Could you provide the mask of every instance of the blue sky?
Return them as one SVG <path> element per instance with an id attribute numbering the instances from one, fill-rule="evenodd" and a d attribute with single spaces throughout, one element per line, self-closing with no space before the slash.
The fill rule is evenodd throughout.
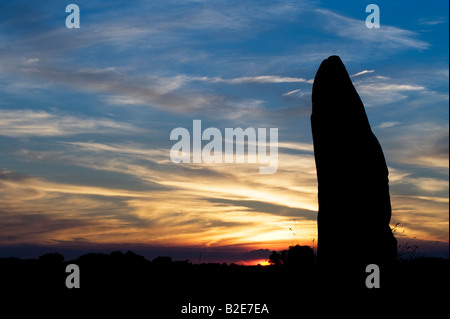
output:
<path id="1" fill-rule="evenodd" d="M 316 237 L 317 190 L 309 118 L 311 110 L 311 88 L 315 73 L 321 61 L 331 55 L 340 55 L 364 103 L 373 129 L 383 147 L 390 171 L 390 182 L 393 210 L 392 225 L 397 224 L 402 237 L 420 242 L 424 254 L 432 250 L 448 250 L 448 96 L 449 92 L 448 35 L 448 3 L 440 0 L 424 4 L 414 1 L 379 1 L 381 26 L 378 30 L 365 27 L 367 1 L 188 1 L 77 1 L 81 14 L 81 29 L 67 29 L 65 8 L 69 1 L 3 1 L 0 5 L 0 120 L 0 246 L 28 245 L 92 247 L 108 244 L 137 244 L 152 247 L 191 247 L 202 250 L 227 249 L 284 249 L 298 239 L 310 245 Z M 169 139 L 170 131 L 178 126 L 191 130 L 193 119 L 201 119 L 203 127 L 248 127 L 279 128 L 279 169 L 274 175 L 259 175 L 256 164 L 173 164 L 168 154 L 174 142 Z"/>

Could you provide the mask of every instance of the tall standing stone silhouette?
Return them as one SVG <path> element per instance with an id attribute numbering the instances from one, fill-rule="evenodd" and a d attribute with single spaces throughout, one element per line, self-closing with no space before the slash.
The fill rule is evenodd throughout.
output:
<path id="1" fill-rule="evenodd" d="M 397 244 L 390 228 L 391 208 L 388 181 L 388 171 L 382 149 L 370 126 L 363 104 L 353 85 L 344 65 L 338 56 L 332 56 L 322 62 L 315 77 L 312 93 L 312 110 L 311 121 L 318 182 L 318 198 L 319 202 L 318 223 L 318 262 L 322 265 L 345 269 L 348 276 L 360 276 L 365 273 L 365 267 L 369 264 L 386 265 L 395 261 L 397 253 Z"/>

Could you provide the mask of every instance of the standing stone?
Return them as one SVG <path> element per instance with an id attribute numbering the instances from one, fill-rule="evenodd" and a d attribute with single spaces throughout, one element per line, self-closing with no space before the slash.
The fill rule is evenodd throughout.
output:
<path id="1" fill-rule="evenodd" d="M 382 149 L 370 126 L 363 104 L 353 85 L 344 65 L 338 56 L 332 56 L 322 62 L 316 74 L 312 91 L 312 110 L 311 121 L 318 182 L 318 198 L 319 202 L 318 223 L 318 262 L 323 266 L 344 270 L 346 276 L 363 277 L 367 264 L 390 265 L 396 260 L 397 244 L 390 227 L 391 209 L 388 180 L 388 171 Z"/>

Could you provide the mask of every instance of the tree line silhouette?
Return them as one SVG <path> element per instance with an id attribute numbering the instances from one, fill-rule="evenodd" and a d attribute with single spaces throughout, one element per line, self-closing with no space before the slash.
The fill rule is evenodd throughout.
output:
<path id="1" fill-rule="evenodd" d="M 298 312 L 297 306 L 299 302 L 310 305 L 311 309 L 303 309 L 302 313 L 306 314 L 309 310 L 320 309 L 319 303 L 336 298 L 339 292 L 349 291 L 347 286 L 336 286 L 326 280 L 328 276 L 317 262 L 312 247 L 295 245 L 279 252 L 273 251 L 269 256 L 270 266 L 250 266 L 222 263 L 206 263 L 196 264 L 186 260 L 177 261 L 168 256 L 161 256 L 150 260 L 133 252 L 89 253 L 72 260 L 66 260 L 62 254 L 56 253 L 45 254 L 36 259 L 0 258 L 0 288 L 2 295 L 23 300 L 45 300 L 70 307 L 73 303 L 81 305 L 83 309 L 99 309 L 99 300 L 107 300 L 108 310 L 115 314 L 113 305 L 131 304 L 130 310 L 148 311 L 149 304 L 153 307 L 152 314 L 161 311 L 161 318 L 178 318 L 180 306 L 190 303 L 206 304 L 243 303 L 268 303 L 271 315 L 263 318 L 278 318 Z M 416 258 L 397 262 L 391 284 L 382 278 L 381 288 L 376 291 L 365 288 L 354 291 L 355 297 L 374 302 L 379 298 L 386 296 L 407 302 L 421 301 L 424 295 L 435 298 L 448 291 L 448 259 L 428 258 Z M 80 270 L 80 289 L 68 289 L 65 285 L 65 280 L 68 275 L 65 271 L 66 266 L 72 263 L 78 265 Z M 333 272 L 332 276 L 340 276 L 340 272 Z"/>

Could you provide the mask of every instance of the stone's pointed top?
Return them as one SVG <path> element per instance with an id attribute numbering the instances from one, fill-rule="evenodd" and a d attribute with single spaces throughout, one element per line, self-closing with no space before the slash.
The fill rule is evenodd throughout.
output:
<path id="1" fill-rule="evenodd" d="M 331 56 L 322 62 L 316 75 L 316 80 L 318 76 L 320 80 L 338 80 L 342 81 L 343 80 L 350 81 L 350 78 L 344 65 L 342 61 L 339 56 Z"/>
<path id="2" fill-rule="evenodd" d="M 354 99 L 357 94 L 353 87 L 348 73 L 342 61 L 339 56 L 331 56 L 322 62 L 316 74 L 314 81 L 312 92 L 313 112 L 336 112 L 339 110 L 329 107 L 341 103 L 347 104 L 349 98 Z"/>
<path id="3" fill-rule="evenodd" d="M 315 80 L 321 80 L 335 78 L 345 77 L 349 77 L 345 67 L 342 61 L 339 56 L 330 56 L 330 57 L 324 60 L 321 64 L 317 72 Z"/>
<path id="4" fill-rule="evenodd" d="M 363 105 L 360 98 L 353 85 L 349 75 L 342 61 L 339 56 L 331 56 L 322 62 L 316 74 L 312 91 L 312 95 L 313 113 L 325 115 L 325 116 L 348 121 L 352 120 L 356 116 L 366 117 Z"/>
<path id="5" fill-rule="evenodd" d="M 327 67 L 329 68 L 334 67 L 341 67 L 345 69 L 345 67 L 342 61 L 339 56 L 333 55 L 324 60 L 321 65 L 319 69 Z"/>

